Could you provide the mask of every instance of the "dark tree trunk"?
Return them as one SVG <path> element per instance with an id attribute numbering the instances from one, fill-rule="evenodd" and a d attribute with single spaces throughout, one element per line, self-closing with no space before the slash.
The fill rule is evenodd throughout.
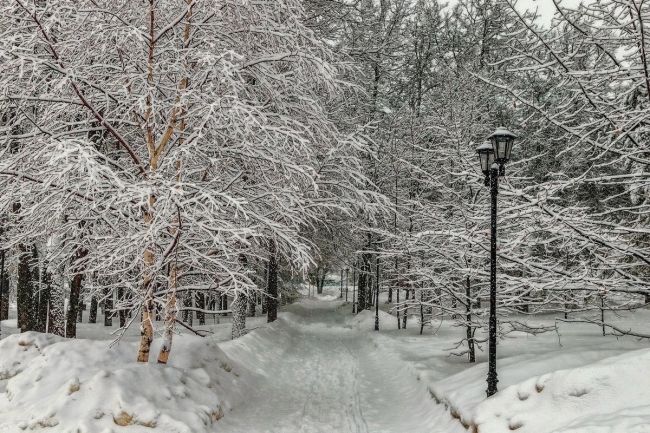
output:
<path id="1" fill-rule="evenodd" d="M 358 312 L 362 310 L 366 309 L 366 295 L 365 291 L 366 289 L 366 285 L 367 275 L 364 269 L 364 264 L 362 260 L 362 264 L 359 273 L 357 291 L 357 302 L 356 311 Z"/>
<path id="2" fill-rule="evenodd" d="M 125 309 L 125 305 L 126 301 L 125 292 L 124 288 L 119 288 L 117 292 L 118 301 L 120 306 L 120 309 L 118 313 L 119 318 L 119 322 L 120 328 L 124 328 L 126 325 L 128 316 L 127 315 L 127 310 Z"/>
<path id="3" fill-rule="evenodd" d="M 600 295 L 600 307 L 601 319 L 602 335 L 604 336 L 606 335 L 605 316 L 605 309 L 604 296 Z"/>
<path id="4" fill-rule="evenodd" d="M 473 337 L 474 333 L 473 328 L 471 323 L 472 317 L 471 311 L 472 307 L 471 290 L 470 281 L 470 277 L 466 275 L 466 320 L 467 324 L 466 329 L 466 335 L 468 343 L 469 361 L 471 363 L 475 362 L 475 352 L 474 341 Z"/>
<path id="5" fill-rule="evenodd" d="M 228 308 L 228 297 L 225 293 L 220 296 L 220 310 L 227 310 Z"/>
<path id="6" fill-rule="evenodd" d="M 69 306 L 67 314 L 66 327 L 66 338 L 76 338 L 76 326 L 77 318 L 80 312 L 79 303 L 80 305 L 80 297 L 83 275 L 81 274 L 76 274 L 72 279 L 70 291 Z"/>
<path id="7" fill-rule="evenodd" d="M 374 330 L 379 332 L 379 296 L 380 284 L 379 280 L 380 276 L 380 261 L 378 256 L 376 262 L 376 277 L 375 300 L 375 319 Z"/>
<path id="8" fill-rule="evenodd" d="M 422 290 L 420 293 L 420 332 L 419 330 L 420 335 L 422 335 L 425 324 L 425 317 L 424 298 L 424 294 Z"/>
<path id="9" fill-rule="evenodd" d="M 86 307 L 85 303 L 83 301 L 82 293 L 80 292 L 79 296 L 77 312 L 77 322 L 79 323 L 83 323 L 83 311 L 85 311 Z"/>
<path id="10" fill-rule="evenodd" d="M 352 285 L 352 314 L 356 314 L 358 310 L 357 307 L 357 294 L 356 292 L 358 288 L 358 284 L 356 274 L 357 276 L 356 270 L 358 262 L 358 259 L 354 264 L 353 272 Z"/>
<path id="11" fill-rule="evenodd" d="M 32 259 L 32 255 L 24 245 L 21 243 L 18 247 L 20 256 L 19 255 L 17 290 L 17 325 L 23 333 L 34 329 L 34 320 L 35 316 L 34 305 L 34 295 L 33 274 L 31 269 Z M 37 252 L 35 247 L 31 253 Z"/>
<path id="12" fill-rule="evenodd" d="M 370 253 L 363 253 L 361 259 L 361 268 L 359 274 L 358 301 L 357 312 L 366 309 L 370 309 L 371 305 L 370 299 L 372 295 L 371 268 L 371 257 Z"/>
<path id="13" fill-rule="evenodd" d="M 76 273 L 72 280 L 70 288 L 69 307 L 66 318 L 66 338 L 76 338 L 76 320 L 81 311 L 80 307 L 83 276 L 83 267 L 78 264 L 87 254 L 87 250 L 79 249 L 76 254 L 76 257 L 73 262 L 73 271 Z"/>
<path id="14" fill-rule="evenodd" d="M 271 241 L 269 251 L 268 274 L 267 299 L 267 322 L 272 322 L 277 319 L 278 311 L 278 276 L 277 255 L 277 251 L 275 241 Z"/>
<path id="15" fill-rule="evenodd" d="M 206 304 L 205 294 L 203 293 L 197 293 L 196 296 L 196 306 L 199 310 L 205 310 Z M 197 312 L 197 316 L 198 324 L 201 325 L 205 325 L 205 314 L 203 311 L 199 311 Z"/>
<path id="16" fill-rule="evenodd" d="M 398 306 L 396 313 L 398 328 L 399 329 L 401 329 L 401 325 L 400 312 Z M 396 289 L 396 304 L 399 306 L 400 300 L 400 291 L 399 286 Z M 399 284 L 399 280 L 398 283 Z"/>
<path id="17" fill-rule="evenodd" d="M 405 291 L 405 301 L 406 305 L 403 312 L 402 319 L 402 329 L 406 329 L 407 325 L 408 309 L 408 303 L 410 291 L 411 290 L 407 289 Z"/>
<path id="18" fill-rule="evenodd" d="M 89 323 L 93 324 L 97 322 L 97 316 L 98 304 L 96 296 L 92 296 L 90 304 L 89 317 L 88 322 L 89 320 Z"/>
<path id="19" fill-rule="evenodd" d="M 8 320 L 9 302 L 9 279 L 6 270 L 6 254 L 5 250 L 1 250 L 0 253 L 0 320 Z"/>
<path id="20" fill-rule="evenodd" d="M 193 308 L 193 302 L 194 296 L 191 291 L 184 294 L 183 303 L 184 307 Z M 192 327 L 193 324 L 194 312 L 190 310 L 184 310 L 183 313 L 183 321 Z"/>
<path id="21" fill-rule="evenodd" d="M 114 307 L 113 302 L 113 293 L 111 289 L 106 289 L 104 293 L 104 326 L 110 327 L 112 326 L 113 310 Z"/>

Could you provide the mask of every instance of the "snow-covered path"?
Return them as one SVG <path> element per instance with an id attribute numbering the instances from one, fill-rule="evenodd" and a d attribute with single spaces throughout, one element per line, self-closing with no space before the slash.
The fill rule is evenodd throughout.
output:
<path id="1" fill-rule="evenodd" d="M 337 432 L 384 433 L 429 433 L 435 431 L 436 421 L 442 412 L 428 395 L 427 391 L 393 354 L 377 346 L 371 333 L 361 331 L 353 325 L 349 315 L 344 315 L 337 302 L 305 301 L 292 307 L 273 328 L 271 333 L 255 333 L 226 345 L 224 349 L 230 356 L 260 374 L 259 385 L 254 397 L 228 413 L 218 424 L 220 433 L 295 433 Z"/>

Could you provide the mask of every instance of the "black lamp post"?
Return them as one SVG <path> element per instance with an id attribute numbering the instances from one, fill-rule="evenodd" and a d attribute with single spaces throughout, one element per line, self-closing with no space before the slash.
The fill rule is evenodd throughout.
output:
<path id="1" fill-rule="evenodd" d="M 500 127 L 487 138 L 491 141 L 484 143 L 477 148 L 482 172 L 485 174 L 485 185 L 490 186 L 491 198 L 491 235 L 490 250 L 491 254 L 490 267 L 490 303 L 489 326 L 489 351 L 487 385 L 487 397 L 491 396 L 497 392 L 496 350 L 497 334 L 496 299 L 496 257 L 497 235 L 497 211 L 498 177 L 505 175 L 505 164 L 509 161 L 512 148 L 516 136 L 505 128 Z"/>
<path id="2" fill-rule="evenodd" d="M 379 332 L 379 292 L 380 284 L 379 280 L 380 274 L 380 260 L 378 256 L 376 262 L 376 281 L 375 302 L 376 300 L 375 307 L 375 319 L 374 330 Z"/>
<path id="3" fill-rule="evenodd" d="M 349 274 L 349 268 L 346 268 L 345 271 L 345 301 L 347 304 L 348 300 L 348 292 Z"/>

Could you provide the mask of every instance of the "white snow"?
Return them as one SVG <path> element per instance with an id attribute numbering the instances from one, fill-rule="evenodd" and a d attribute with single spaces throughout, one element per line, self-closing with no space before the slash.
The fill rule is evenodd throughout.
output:
<path id="1" fill-rule="evenodd" d="M 106 341 L 68 340 L 50 335 L 29 332 L 10 336 L 0 342 L 0 375 L 4 380 L 4 391 L 0 399 L 0 432 L 7 433 L 55 427 L 56 433 L 110 433 L 128 424 L 130 432 L 200 433 L 213 431 L 212 426 L 237 399 L 238 390 L 242 392 L 247 388 L 245 382 L 239 378 L 240 371 L 219 348 L 214 340 L 186 335 L 176 341 L 170 365 L 142 364 L 135 363 L 136 343 L 125 342 L 111 349 Z M 227 388 L 231 401 L 221 398 Z M 255 376 L 247 374 L 247 379 L 252 380 Z"/>
<path id="2" fill-rule="evenodd" d="M 646 349 L 609 358 L 581 368 L 562 370 L 529 379 L 517 385 L 511 386 L 477 406 L 474 422 L 481 431 L 496 433 L 509 433 L 515 430 L 520 433 L 570 433 L 638 433 L 650 431 L 650 378 L 647 373 L 650 362 L 650 350 Z"/>
<path id="3" fill-rule="evenodd" d="M 338 286 L 329 286 L 324 294 L 305 298 L 285 309 L 274 324 L 265 324 L 262 317 L 254 318 L 252 332 L 234 341 L 225 341 L 230 323 L 210 324 L 214 334 L 206 339 L 184 334 L 176 336 L 169 366 L 135 363 L 136 342 L 131 335 L 111 349 L 106 339 L 69 340 L 37 333 L 13 334 L 0 342 L 0 432 L 9 433 L 36 430 L 63 433 L 149 432 L 154 433 L 295 433 L 365 432 L 372 433 L 459 433 L 469 431 L 484 433 L 518 432 L 523 433 L 638 433 L 650 431 L 650 350 L 645 342 L 627 338 L 603 337 L 597 327 L 581 324 L 560 324 L 559 332 L 533 336 L 516 332 L 499 341 L 499 394 L 485 400 L 486 354 L 479 351 L 474 366 L 463 357 L 449 356 L 449 350 L 464 332 L 446 321 L 420 335 L 416 316 L 410 316 L 407 330 L 397 330 L 396 318 L 380 310 L 380 332 L 374 332 L 374 310 L 351 315 L 351 305 L 338 300 Z M 648 321 L 648 311 L 639 311 L 618 319 L 622 325 Z M 100 336 L 109 337 L 110 328 L 84 324 L 82 334 Z M 548 324 L 554 320 L 551 316 L 535 320 Z M 4 321 L 4 335 L 12 321 Z"/>

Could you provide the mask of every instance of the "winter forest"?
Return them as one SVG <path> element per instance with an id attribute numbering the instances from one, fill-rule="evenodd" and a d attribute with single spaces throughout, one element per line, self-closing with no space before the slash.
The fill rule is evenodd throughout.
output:
<path id="1" fill-rule="evenodd" d="M 0 432 L 62 433 L 511 433 L 650 433 L 650 131 L 650 1 L 635 0 L 359 0 L 0 0 Z"/>

